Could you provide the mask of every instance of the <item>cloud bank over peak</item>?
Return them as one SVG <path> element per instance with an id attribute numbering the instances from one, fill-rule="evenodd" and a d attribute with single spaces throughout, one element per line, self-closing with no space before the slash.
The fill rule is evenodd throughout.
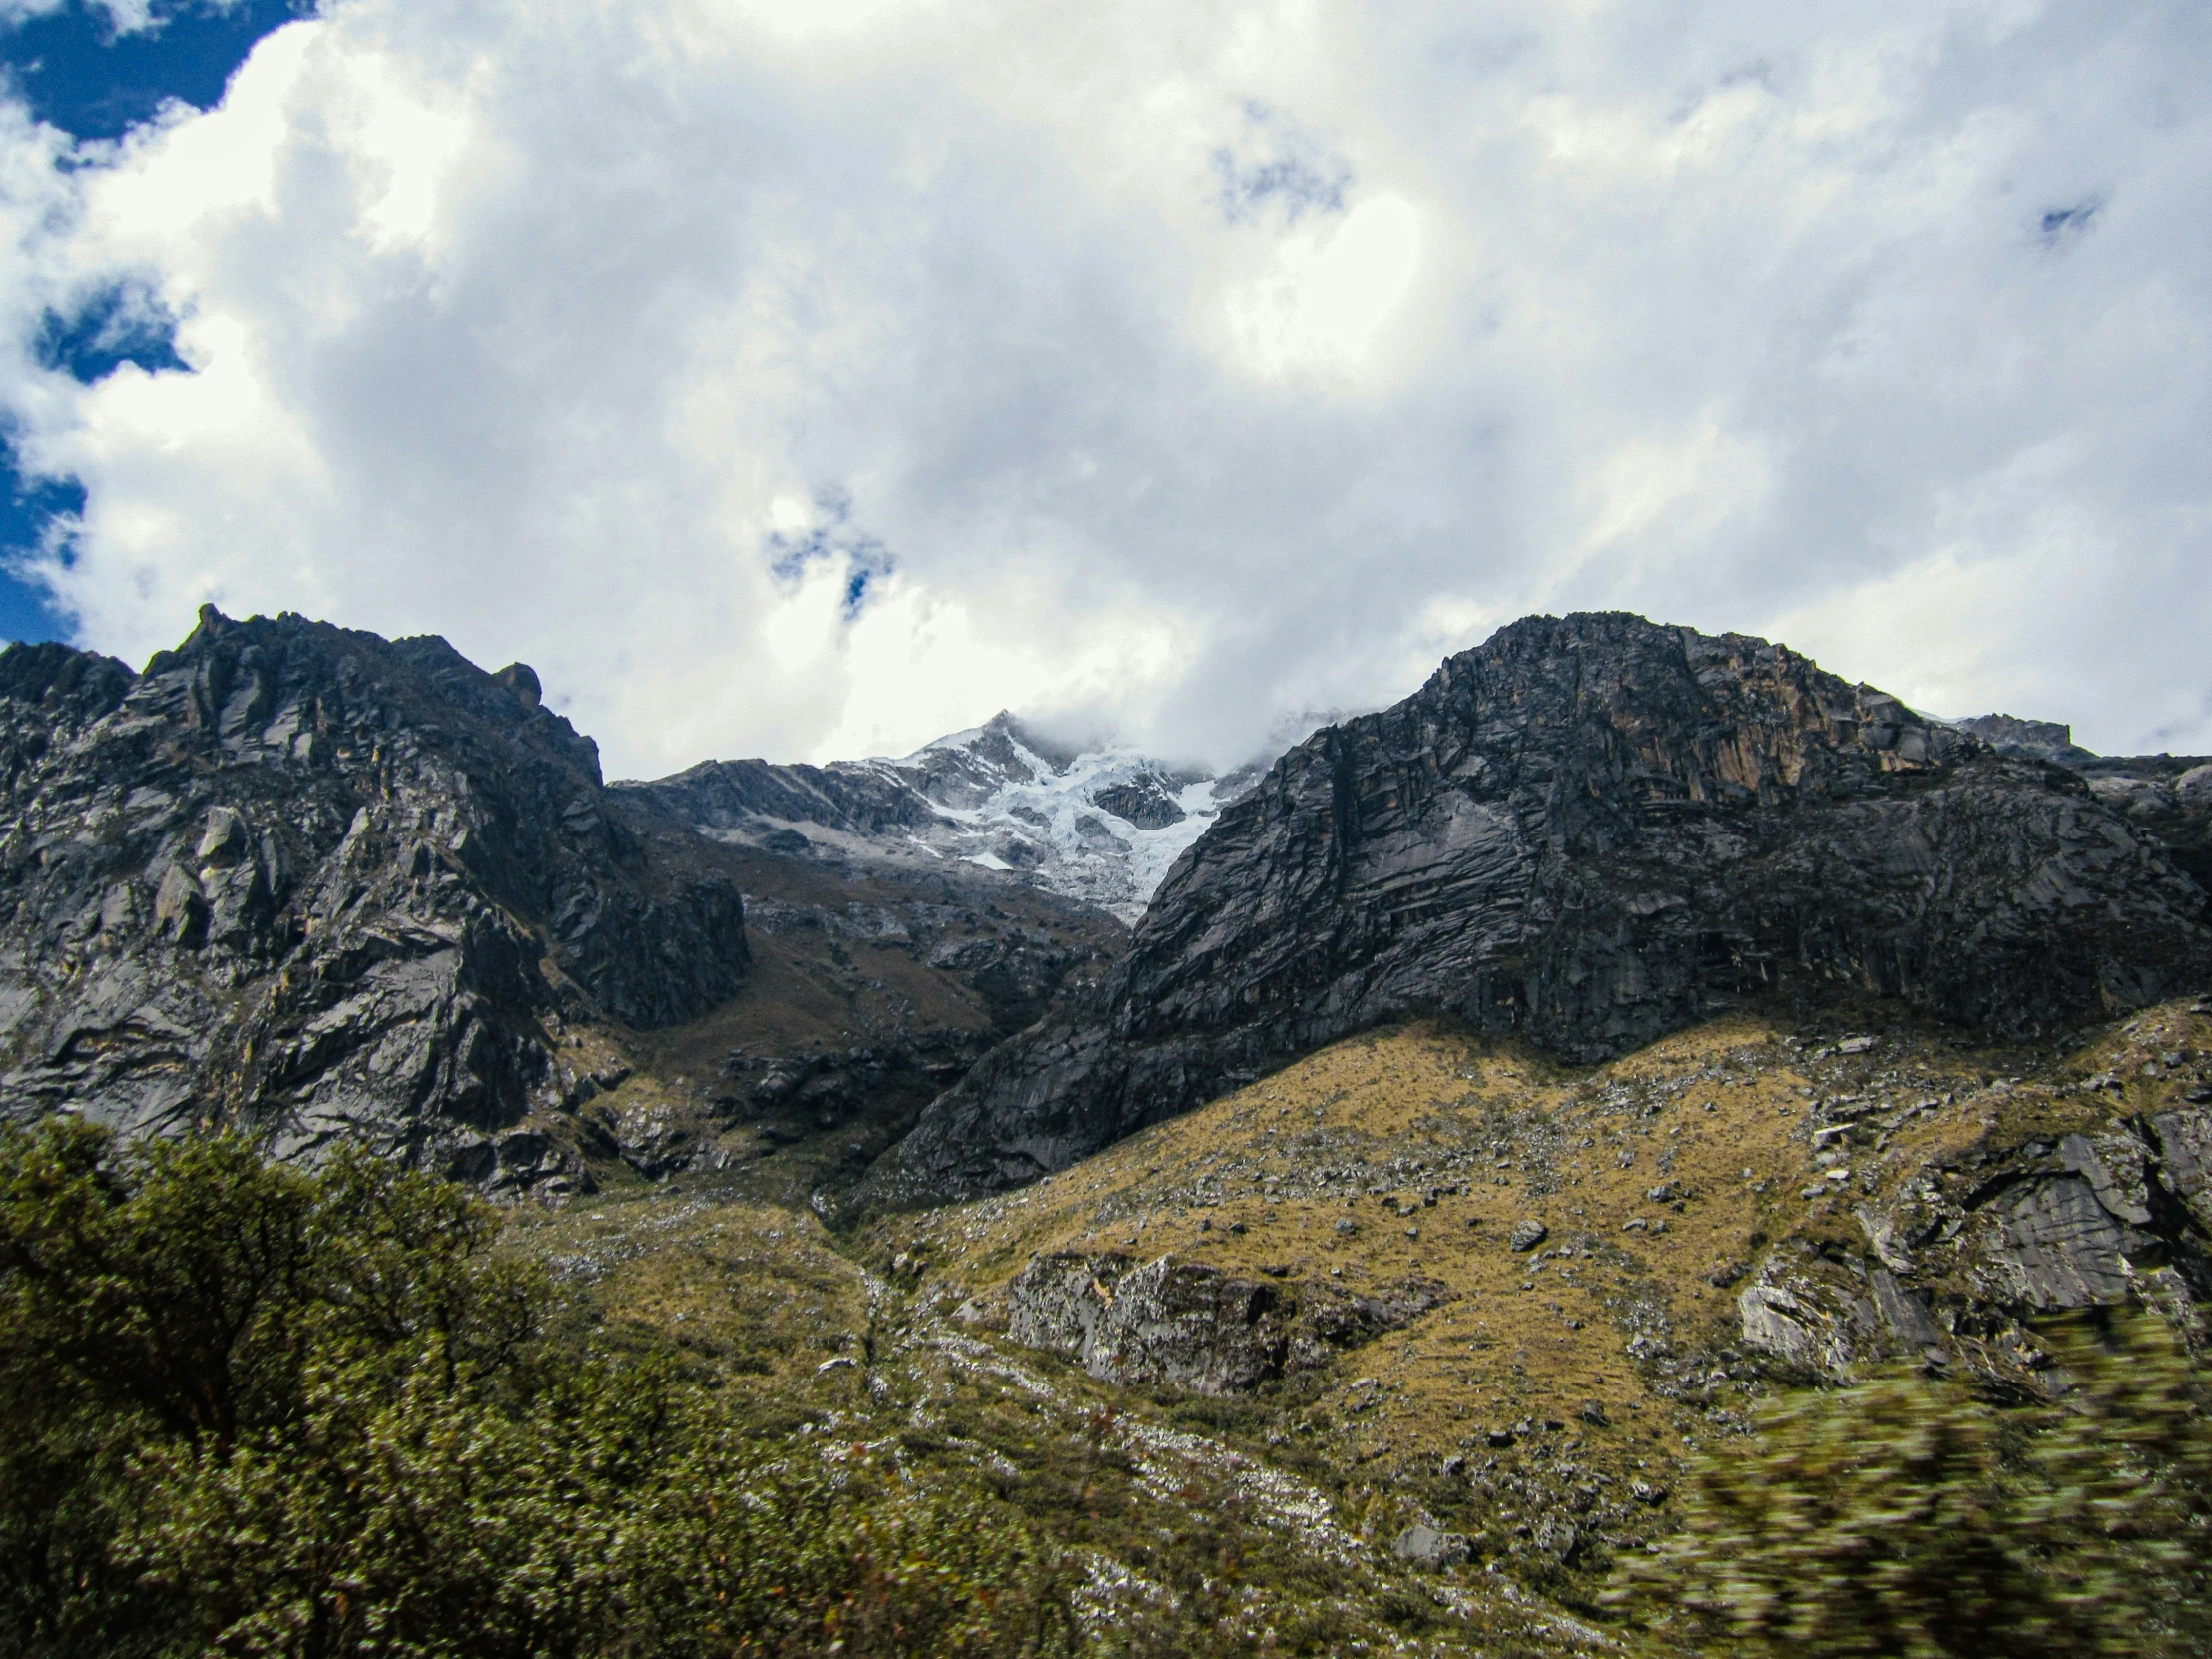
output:
<path id="1" fill-rule="evenodd" d="M 1036 4 L 853 0 L 837 5 L 334 0 L 261 41 L 212 110 L 173 109 L 99 149 L 0 111 L 2 402 L 25 468 L 83 486 L 84 510 L 39 568 L 85 642 L 133 659 L 174 642 L 197 606 L 309 612 L 387 633 L 440 631 L 482 662 L 527 658 L 620 774 L 658 775 L 708 756 L 899 753 L 1007 707 L 1218 763 L 1243 759 L 1285 710 L 1378 705 L 1518 613 L 1604 606 L 1774 635 L 1925 707 L 2070 718 L 2092 748 L 2212 749 L 2212 481 L 2203 462 L 2212 395 L 2212 27 L 2193 5 L 1808 4 L 1143 5 L 1077 15 Z M 70 329 L 115 347 L 93 373 L 57 354 Z"/>

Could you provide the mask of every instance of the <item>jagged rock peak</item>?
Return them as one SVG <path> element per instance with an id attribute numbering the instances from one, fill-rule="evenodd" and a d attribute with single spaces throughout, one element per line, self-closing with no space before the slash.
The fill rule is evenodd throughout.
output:
<path id="1" fill-rule="evenodd" d="M 655 783 L 617 785 L 714 839 L 831 863 L 912 870 L 960 862 L 1100 907 L 1132 923 L 1176 857 L 1257 775 L 1257 768 L 1220 778 L 1208 772 L 1177 769 L 1125 746 L 1071 748 L 1003 712 L 983 725 L 943 737 L 904 757 L 806 766 L 753 761 L 709 762 Z"/>
<path id="2" fill-rule="evenodd" d="M 525 665 L 515 664 L 495 676 L 475 666 L 438 635 L 389 639 L 283 612 L 275 618 L 231 619 L 212 604 L 203 604 L 194 630 L 175 651 L 157 652 L 141 678 L 169 682 L 182 672 L 189 682 L 188 705 L 176 708 L 232 757 L 274 759 L 276 748 L 297 745 L 300 758 L 311 760 L 318 730 L 364 729 L 362 719 L 347 716 L 348 701 L 393 729 L 425 727 L 432 742 L 447 737 L 437 719 L 466 721 L 469 742 L 505 734 L 505 747 L 553 761 L 586 775 L 594 788 L 601 784 L 597 745 L 559 716 L 540 708 L 538 677 Z M 531 713 L 518 722 L 516 704 Z"/>
<path id="3" fill-rule="evenodd" d="M 235 621 L 208 605 L 189 638 L 135 676 L 112 660 L 58 646 L 15 646 L 0 659 L 0 1106 L 17 1119 L 69 1106 L 135 1133 L 224 1120 L 266 1127 L 288 1152 L 353 1138 L 481 1180 L 547 1176 L 545 1137 L 521 1126 L 560 1089 L 553 1040 L 565 1012 L 647 1026 L 686 1020 L 737 989 L 747 964 L 740 892 L 696 837 L 637 817 L 602 790 L 596 746 L 527 694 L 521 675 L 490 676 L 434 636 L 393 641 L 289 615 Z"/>
<path id="4" fill-rule="evenodd" d="M 1018 1184 L 1347 1034 L 1418 1013 L 1446 1013 L 1487 1031 L 1519 1030 L 1560 1057 L 1585 1061 L 1619 1053 L 1791 980 L 1844 982 L 1948 1018 L 2017 1031 L 2150 1002 L 2212 969 L 2203 895 L 2153 834 L 2130 828 L 2072 774 L 2007 757 L 1870 686 L 1849 684 L 1781 645 L 1598 613 L 1523 619 L 1444 663 L 1420 690 L 1393 708 L 1327 728 L 1285 754 L 1252 792 L 1228 807 L 1168 874 L 1097 1000 L 1002 1047 L 937 1103 L 869 1183 L 873 1202 L 897 1204 Z"/>

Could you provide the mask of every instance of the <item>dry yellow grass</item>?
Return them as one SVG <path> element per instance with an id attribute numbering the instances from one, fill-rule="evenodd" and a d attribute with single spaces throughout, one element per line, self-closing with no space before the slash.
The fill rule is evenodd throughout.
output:
<path id="1" fill-rule="evenodd" d="M 881 1247 L 920 1257 L 938 1281 L 987 1300 L 1036 1254 L 1059 1250 L 1168 1254 L 1235 1272 L 1372 1290 L 1411 1276 L 1441 1284 L 1449 1295 L 1427 1316 L 1342 1359 L 1305 1423 L 1352 1465 L 1422 1466 L 1456 1450 L 1487 1458 L 1491 1429 L 1547 1420 L 1561 1424 L 1549 1444 L 1619 1475 L 1740 1424 L 1748 1372 L 1688 1401 L 1660 1397 L 1629 1345 L 1640 1336 L 1679 1355 L 1724 1356 L 1739 1336 L 1734 1278 L 1777 1244 L 1825 1238 L 1865 1245 L 1853 1207 L 1882 1198 L 1930 1157 L 2109 1118 L 2117 1101 L 2079 1089 L 2079 1079 L 2149 1045 L 2203 1041 L 2212 1026 L 2180 1005 L 2144 1016 L 2078 1053 L 1966 1046 L 1944 1029 L 1902 1022 L 1893 1010 L 1832 1011 L 1805 1034 L 1758 1014 L 1722 1018 L 1600 1067 L 1562 1067 L 1520 1044 L 1418 1024 L 1339 1043 L 1189 1115 L 1154 1127 L 1020 1193 L 883 1224 Z M 1817 1100 L 1860 1112 L 1866 1127 L 1854 1137 L 1815 1136 Z M 1537 1251 L 1513 1252 L 1508 1235 L 1524 1219 L 1550 1230 Z M 1839 1040 L 1863 1029 L 1874 1043 L 1842 1054 Z"/>

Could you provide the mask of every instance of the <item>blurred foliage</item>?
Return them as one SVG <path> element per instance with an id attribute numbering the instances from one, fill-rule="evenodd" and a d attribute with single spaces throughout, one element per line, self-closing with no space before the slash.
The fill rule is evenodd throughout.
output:
<path id="1" fill-rule="evenodd" d="M 1608 1599 L 1698 1652 L 1985 1659 L 2102 1654 L 2153 1656 L 2207 1653 L 2212 1634 L 2206 1591 L 2212 1524 L 2212 1442 L 2200 1374 L 2167 1323 L 2146 1313 L 2068 1325 L 2051 1335 L 2065 1390 L 2056 1401 L 2004 1406 L 1978 1398 L 1961 1383 L 1896 1373 L 1839 1391 L 1803 1394 L 1766 1412 L 1756 1442 L 1698 1460 L 1683 1488 L 1683 1528 L 1656 1554 L 1626 1565 Z"/>
<path id="2" fill-rule="evenodd" d="M 460 1188 L 351 1154 L 314 1173 L 268 1164 L 236 1137 L 201 1137 L 120 1151 L 100 1129 L 62 1120 L 0 1134 L 0 1655 L 419 1655 L 1057 1654 L 1076 1646 L 1059 1557 L 992 1494 L 946 1481 L 920 1493 L 852 1447 L 835 1454 L 761 1438 L 664 1360 L 599 1349 L 538 1270 L 491 1254 L 499 1216 Z"/>

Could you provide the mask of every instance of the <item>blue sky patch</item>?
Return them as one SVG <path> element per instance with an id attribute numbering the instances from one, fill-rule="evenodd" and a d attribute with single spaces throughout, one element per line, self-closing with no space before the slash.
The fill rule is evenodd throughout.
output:
<path id="1" fill-rule="evenodd" d="M 1295 223 L 1309 208 L 1336 214 L 1345 211 L 1347 193 L 1355 179 L 1350 163 L 1330 154 L 1263 105 L 1249 102 L 1245 108 L 1249 128 L 1266 141 L 1268 155 L 1250 160 L 1225 146 L 1215 152 L 1212 159 L 1220 183 L 1218 201 L 1225 218 L 1233 225 L 1256 219 L 1272 205 L 1281 205 L 1288 222 Z"/>
<path id="2" fill-rule="evenodd" d="M 174 99 L 203 110 L 218 103 L 231 76 L 260 38 L 285 23 L 313 14 L 316 0 L 241 0 L 226 8 L 201 0 L 155 0 L 152 27 L 118 35 L 105 7 L 70 0 L 60 8 L 0 31 L 0 66 L 36 116 L 80 140 L 115 139 Z"/>
<path id="3" fill-rule="evenodd" d="M 781 583 L 796 584 L 816 565 L 832 560 L 843 560 L 847 569 L 840 611 L 843 621 L 854 621 L 864 608 L 872 586 L 895 570 L 895 559 L 878 537 L 851 528 L 852 498 L 841 486 L 824 485 L 813 495 L 821 520 L 803 532 L 774 531 L 764 539 L 764 551 L 769 555 L 772 573 Z"/>
<path id="4" fill-rule="evenodd" d="M 127 362 L 150 372 L 191 371 L 174 349 L 175 319 L 158 300 L 141 289 L 119 284 L 97 294 L 69 317 L 48 309 L 45 313 L 36 345 L 37 361 L 50 371 L 66 372 L 85 385 L 97 384 Z"/>
<path id="5" fill-rule="evenodd" d="M 2047 210 L 2041 216 L 2038 229 L 2039 240 L 2049 247 L 2060 247 L 2079 240 L 2089 229 L 2104 205 L 2101 198 L 2091 198 L 2077 204 Z"/>
<path id="6" fill-rule="evenodd" d="M 47 310 L 35 342 L 36 359 L 49 371 L 67 373 L 84 385 L 96 384 L 129 362 L 149 372 L 190 371 L 174 347 L 175 318 L 144 288 L 119 283 L 95 294 L 71 314 Z M 20 579 L 11 567 L 45 547 L 58 528 L 63 532 L 63 561 L 69 558 L 67 531 L 83 514 L 87 495 L 79 480 L 25 476 L 13 445 L 0 443 L 0 638 L 30 640 L 67 639 L 72 631 L 43 589 Z"/>
<path id="7" fill-rule="evenodd" d="M 74 480 L 25 479 L 13 444 L 0 440 L 0 639 L 36 641 L 69 638 L 72 631 L 43 588 L 20 579 L 8 565 L 12 558 L 40 547 L 56 522 L 77 520 L 86 504 L 85 490 Z"/>
<path id="8" fill-rule="evenodd" d="M 113 140 L 175 100 L 203 110 L 213 106 L 258 39 L 283 24 L 313 13 L 316 0 L 238 0 L 227 6 L 204 0 L 155 0 L 151 27 L 119 34 L 106 7 L 69 0 L 65 5 L 0 30 L 0 65 L 8 90 L 28 103 L 33 115 L 81 141 Z M 128 362 L 150 372 L 190 371 L 174 347 L 175 318 L 141 287 L 126 283 L 103 289 L 70 314 L 47 311 L 34 345 L 41 366 L 94 385 Z M 44 589 L 17 576 L 14 568 L 60 531 L 67 561 L 67 529 L 81 517 L 87 498 L 79 480 L 26 477 L 13 444 L 0 440 L 0 639 L 66 639 L 73 631 Z"/>

